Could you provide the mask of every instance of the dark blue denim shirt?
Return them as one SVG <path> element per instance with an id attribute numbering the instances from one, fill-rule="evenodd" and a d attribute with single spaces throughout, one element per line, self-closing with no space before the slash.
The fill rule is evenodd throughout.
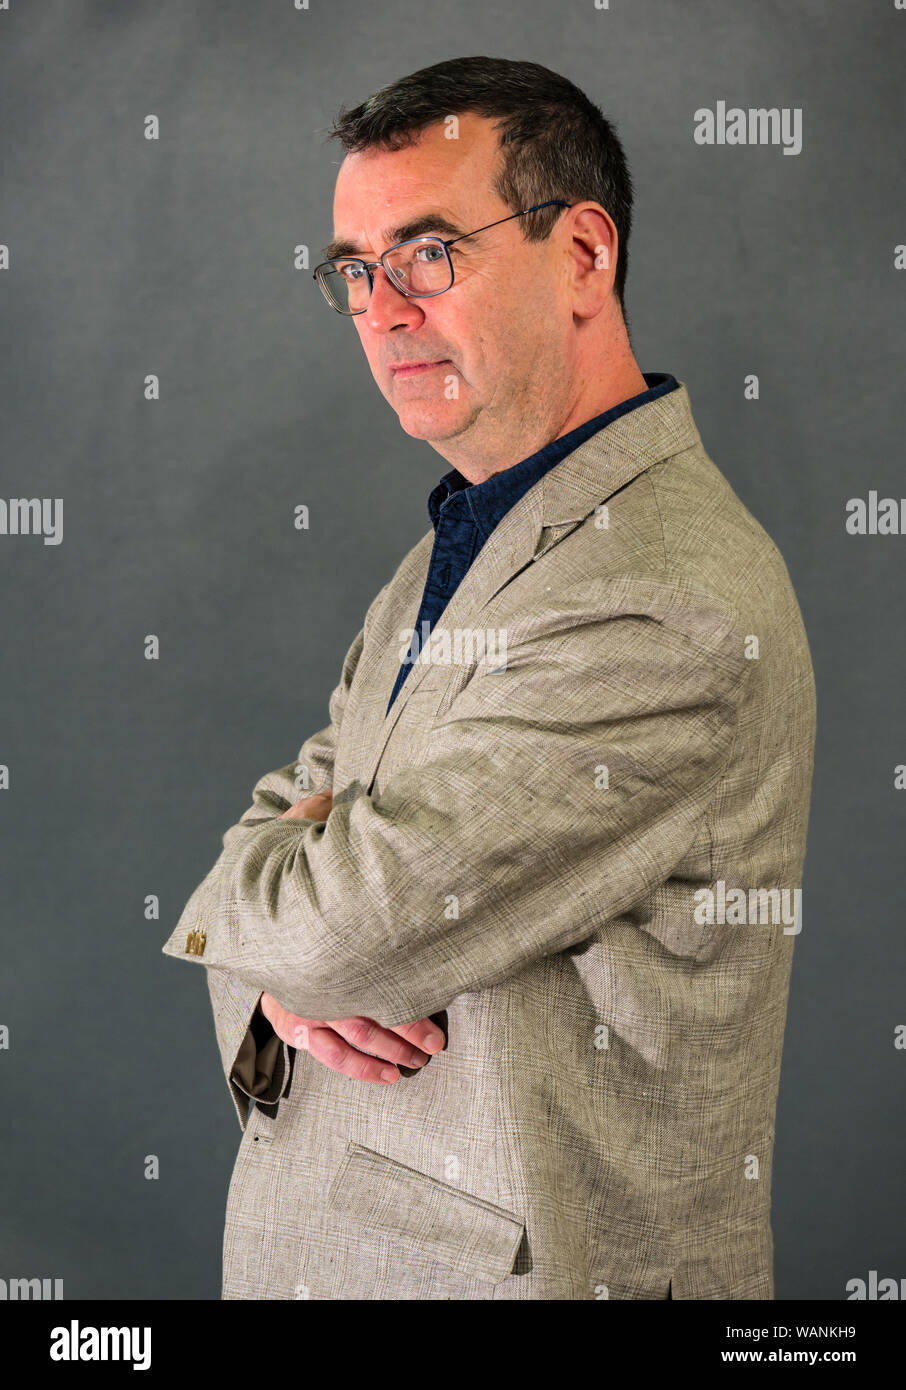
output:
<path id="1" fill-rule="evenodd" d="M 616 419 L 678 387 L 678 381 L 668 373 L 644 373 L 648 389 L 585 422 L 513 466 L 477 484 L 471 484 L 455 468 L 443 476 L 428 498 L 428 511 L 436 533 L 423 594 L 409 653 L 401 665 L 387 708 L 388 713 L 424 641 L 443 612 L 485 541 L 503 517 L 539 479 L 582 443 Z"/>

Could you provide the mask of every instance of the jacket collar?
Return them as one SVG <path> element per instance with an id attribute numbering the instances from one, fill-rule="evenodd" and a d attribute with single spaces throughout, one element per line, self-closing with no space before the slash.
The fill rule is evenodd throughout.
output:
<path id="1" fill-rule="evenodd" d="M 461 494 L 454 506 L 468 511 L 485 541 L 509 510 L 543 477 L 589 438 L 620 418 L 679 388 L 676 379 L 669 373 L 645 373 L 646 389 L 573 428 L 514 465 L 478 483 L 471 484 L 455 467 L 443 476 L 428 498 L 428 511 L 435 531 L 440 520 L 441 509 L 452 495 Z"/>
<path id="2" fill-rule="evenodd" d="M 689 447 L 701 439 L 692 416 L 687 387 L 680 381 L 676 389 L 631 411 L 595 434 L 540 480 L 541 524 L 545 527 L 581 521 L 601 502 L 656 463 Z"/>

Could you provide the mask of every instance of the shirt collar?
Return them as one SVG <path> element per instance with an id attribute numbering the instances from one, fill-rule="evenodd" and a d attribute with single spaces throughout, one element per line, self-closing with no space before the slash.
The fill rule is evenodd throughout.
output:
<path id="1" fill-rule="evenodd" d="M 547 472 L 583 442 L 620 417 L 678 387 L 676 377 L 665 373 L 644 373 L 647 390 L 621 402 L 577 427 L 511 467 L 477 484 L 471 484 L 454 468 L 444 475 L 430 494 L 427 502 L 430 519 L 436 531 L 442 510 L 464 515 L 470 514 L 485 540 L 509 509 Z"/>

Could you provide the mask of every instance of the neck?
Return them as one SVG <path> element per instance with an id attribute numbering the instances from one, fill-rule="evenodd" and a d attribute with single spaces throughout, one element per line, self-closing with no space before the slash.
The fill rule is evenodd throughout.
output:
<path id="1" fill-rule="evenodd" d="M 555 404 L 548 414 L 534 414 L 524 411 L 515 429 L 509 421 L 504 431 L 494 431 L 498 438 L 478 441 L 474 429 L 431 446 L 471 483 L 478 483 L 513 466 L 587 421 L 647 389 L 647 384 L 631 352 L 624 360 L 607 362 L 575 374 L 576 390 Z"/>

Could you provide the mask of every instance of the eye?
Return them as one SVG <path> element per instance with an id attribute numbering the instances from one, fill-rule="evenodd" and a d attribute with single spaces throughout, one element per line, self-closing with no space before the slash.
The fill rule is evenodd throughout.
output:
<path id="1" fill-rule="evenodd" d="M 433 263 L 444 258 L 444 250 L 441 246 L 434 244 L 428 244 L 417 248 L 415 255 L 426 263 Z"/>
<path id="2" fill-rule="evenodd" d="M 339 265 L 336 267 L 339 274 L 350 283 L 355 283 L 365 275 L 364 267 L 360 264 L 355 262 L 348 262 Z"/>

